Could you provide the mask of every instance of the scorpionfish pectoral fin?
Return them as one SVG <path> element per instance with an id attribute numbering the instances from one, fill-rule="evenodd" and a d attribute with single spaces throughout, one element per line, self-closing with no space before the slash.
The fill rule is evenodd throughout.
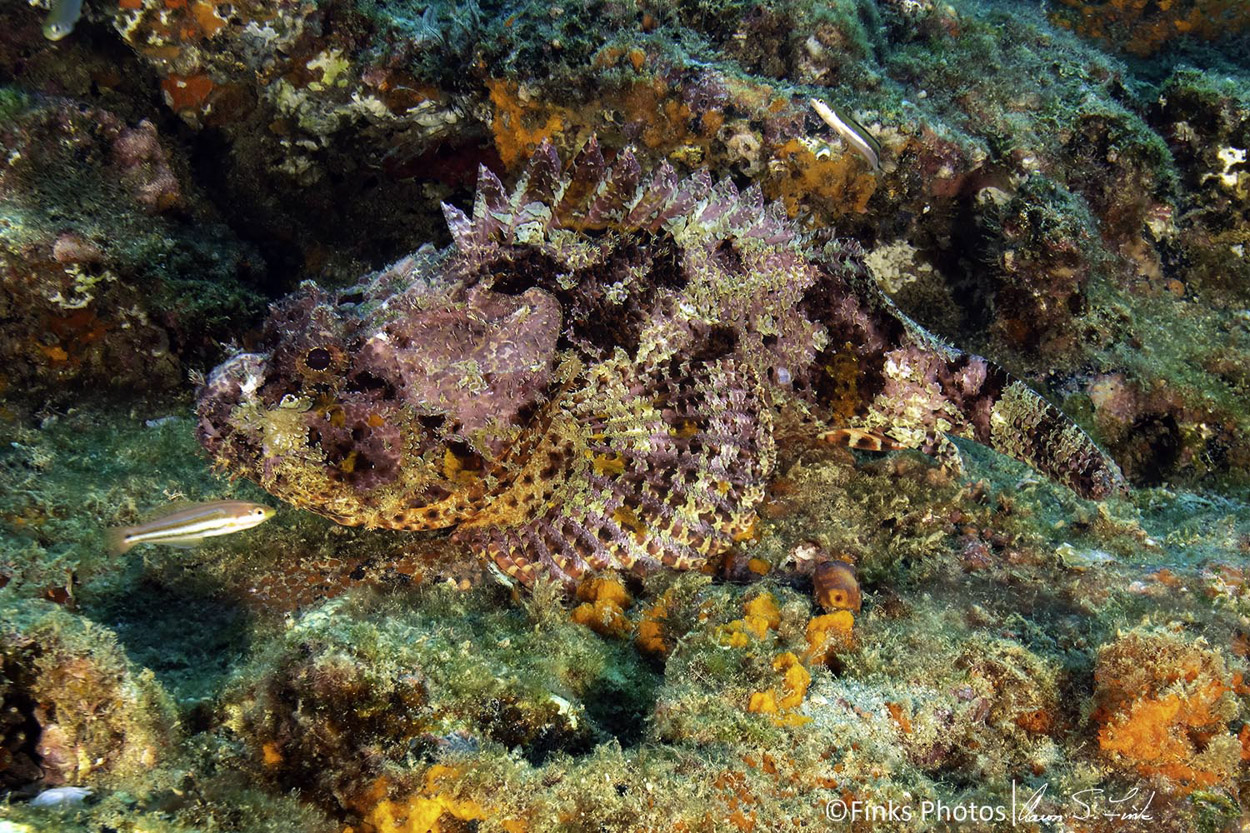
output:
<path id="1" fill-rule="evenodd" d="M 565 393 L 528 459 L 517 465 L 511 486 L 457 530 L 456 538 L 480 551 L 508 575 L 528 584 L 541 575 L 570 583 L 589 571 L 616 569 L 642 574 L 661 567 L 684 569 L 696 567 L 750 533 L 774 462 L 770 415 L 762 397 L 740 395 L 754 386 L 749 374 L 730 354 L 706 363 L 666 362 L 662 368 L 641 367 L 620 354 L 587 369 L 582 387 Z"/>

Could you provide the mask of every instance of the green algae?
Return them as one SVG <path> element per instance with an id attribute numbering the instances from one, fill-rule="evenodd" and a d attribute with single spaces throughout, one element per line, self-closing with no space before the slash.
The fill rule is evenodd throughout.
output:
<path id="1" fill-rule="evenodd" d="M 6 85 L 0 85 L 0 124 L 11 122 L 31 106 L 31 99 L 25 92 L 18 88 Z"/>
<path id="2" fill-rule="evenodd" d="M 506 77 L 550 77 L 570 79 L 575 67 L 582 67 L 621 21 L 620 11 L 601 3 L 597 12 L 589 12 L 584 4 L 563 0 L 552 2 L 412 2 L 380 3 L 375 0 L 358 0 L 354 7 L 379 30 L 376 36 L 380 41 L 401 38 L 425 48 L 415 50 L 409 67 L 415 77 L 422 80 L 455 85 L 475 66 L 490 66 L 494 74 Z"/>
<path id="3" fill-rule="evenodd" d="M 255 626 L 252 612 L 240 607 L 220 585 L 182 566 L 177 572 L 168 569 L 158 578 L 148 574 L 140 562 L 121 572 L 114 581 L 95 586 L 81 601 L 82 615 L 112 628 L 131 663 L 150 669 L 183 711 L 190 712 L 192 720 L 206 720 L 206 715 L 191 710 L 210 706 L 251 644 Z"/>
<path id="4" fill-rule="evenodd" d="M 9 602 L 59 622 L 128 669 L 146 666 L 158 699 L 130 706 L 146 714 L 179 713 L 188 735 L 172 742 L 177 766 L 150 776 L 156 787 L 114 782 L 97 803 L 56 816 L 64 830 L 105 822 L 179 831 L 226 820 L 241 807 L 261 808 L 242 830 L 319 829 L 327 812 L 382 777 L 395 800 L 418 789 L 434 763 L 457 768 L 456 794 L 491 804 L 499 819 L 523 816 L 534 830 L 635 830 L 723 805 L 727 782 L 757 794 L 756 816 L 800 817 L 840 793 L 821 784 L 855 785 L 877 800 L 910 795 L 949 802 L 1005 800 L 1012 776 L 1073 791 L 1114 777 L 1086 746 L 1095 652 L 1145 616 L 1186 621 L 1216 643 L 1230 638 L 1245 601 L 1235 587 L 1182 594 L 1149 578 L 1164 565 L 1194 583 L 1214 560 L 1227 562 L 1248 532 L 1244 506 L 1232 498 L 1146 490 L 1099 510 L 978 446 L 961 446 L 970 482 L 953 480 L 917 455 L 857 456 L 813 446 L 787 472 L 798 487 L 791 513 L 768 523 L 747 552 L 774 562 L 780 581 L 789 548 L 812 536 L 858 556 L 867 599 L 852 649 L 811 670 L 811 687 L 799 713 L 811 721 L 791 727 L 745 709 L 752 693 L 778 684 L 773 662 L 782 652 L 802 652 L 810 605 L 801 586 L 725 584 L 696 573 L 658 575 L 639 590 L 640 604 L 664 597 L 667 657 L 645 657 L 628 641 L 603 637 L 570 622 L 561 594 L 544 585 L 519 600 L 489 583 L 464 592 L 443 583 L 416 590 L 355 590 L 286 618 L 260 614 L 228 583 L 232 570 L 273 570 L 294 551 L 360 547 L 383 559 L 394 536 L 334 529 L 319 518 L 281 514 L 266 527 L 189 552 L 155 548 L 116 560 L 90 555 L 101 522 L 127 521 L 142 496 L 180 482 L 196 497 L 213 496 L 225 485 L 207 470 L 181 418 L 148 427 L 138 418 L 96 407 L 21 433 L 23 462 L 39 461 L 44 474 L 21 490 L 27 504 L 56 507 L 49 532 L 83 561 L 78 615 L 44 602 Z M 763 592 L 778 600 L 779 626 L 737 648 L 726 646 L 726 628 Z M 968 536 L 947 519 L 957 510 L 961 523 L 1010 539 L 991 565 L 972 571 L 959 558 Z M 236 636 L 169 639 L 180 626 L 189 629 L 224 627 Z M 5 819 L 47 825 L 51 816 L 15 805 Z M 9 600 L 42 592 L 30 577 L 0 591 Z M 1215 798 L 1195 802 L 1193 813 L 1223 818 Z M 93 462 L 98 493 L 74 493 Z M 778 786 L 784 776 L 801 786 L 788 799 Z M 1028 724 L 1033 712 L 1048 712 L 1051 723 Z M 305 796 L 299 803 L 281 795 L 297 785 Z M 1212 523 L 1224 532 L 1205 538 L 1200 530 Z"/>
<path id="5" fill-rule="evenodd" d="M 143 515 L 173 500 L 198 500 L 223 496 L 225 481 L 210 474 L 190 432 L 191 418 L 177 415 L 189 406 L 185 401 L 117 406 L 100 400 L 84 402 L 64 413 L 46 412 L 36 428 L 13 415 L 0 426 L 3 438 L 0 461 L 11 485 L 0 498 L 0 516 L 4 517 L 7 542 L 22 558 L 8 557 L 13 581 L 37 586 L 65 584 L 67 571 L 79 572 L 83 579 L 108 568 L 115 560 L 105 552 L 104 528 L 137 522 Z"/>
<path id="6" fill-rule="evenodd" d="M 356 719 L 367 721 L 381 714 L 408 727 L 394 739 L 405 744 L 414 736 L 479 738 L 518 752 L 537 765 L 558 751 L 581 754 L 600 742 L 616 738 L 615 728 L 631 743 L 648 710 L 652 674 L 628 646 L 603 640 L 587 629 L 535 609 L 502 605 L 495 590 L 467 593 L 438 584 L 420 595 L 375 596 L 352 594 L 307 612 L 278 641 L 239 670 L 225 700 L 237 723 L 249 725 L 259 717 L 269 720 L 279 713 L 277 693 L 265 690 L 274 667 L 289 686 L 312 686 L 306 697 L 316 700 L 321 675 L 365 673 L 366 678 L 351 686 L 369 694 L 353 704 Z M 257 744 L 291 742 L 283 727 L 264 723 L 247 731 Z M 604 704 L 590 700 L 628 690 L 631 696 Z"/>

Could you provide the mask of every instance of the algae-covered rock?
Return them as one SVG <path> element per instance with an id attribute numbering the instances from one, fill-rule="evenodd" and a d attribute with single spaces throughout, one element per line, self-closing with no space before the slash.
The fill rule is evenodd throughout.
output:
<path id="1" fill-rule="evenodd" d="M 172 702 L 151 673 L 130 664 L 110 631 L 47 602 L 0 601 L 0 695 L 3 699 L 1 783 L 6 791 L 23 793 L 64 784 L 97 785 L 142 791 L 151 773 L 175 755 L 179 738 L 178 720 Z"/>
<path id="2" fill-rule="evenodd" d="M 228 724 L 250 749 L 252 767 L 264 780 L 303 790 L 309 798 L 332 810 L 369 808 L 378 798 L 378 778 L 399 778 L 404 784 L 431 762 L 477 754 L 487 757 L 513 754 L 538 767 L 554 756 L 581 755 L 613 737 L 636 738 L 641 728 L 651 674 L 624 645 L 610 643 L 561 616 L 553 620 L 539 608 L 554 602 L 549 598 L 530 612 L 497 607 L 489 592 L 463 593 L 443 585 L 422 594 L 389 600 L 352 594 L 309 610 L 279 639 L 240 670 L 225 697 Z"/>
<path id="3" fill-rule="evenodd" d="M 67 99 L 26 94 L 7 88 L 0 95 L 0 151 L 7 161 L 0 169 L 0 314 L 7 323 L 0 341 L 0 388 L 24 394 L 39 393 L 67 400 L 66 384 L 116 385 L 132 390 L 161 390 L 178 386 L 185 374 L 184 360 L 199 362 L 214 353 L 213 335 L 223 335 L 228 320 L 236 327 L 258 308 L 257 298 L 245 284 L 264 272 L 256 253 L 233 237 L 189 183 L 184 164 L 152 121 L 132 123 L 107 110 Z"/>
<path id="4" fill-rule="evenodd" d="M 1200 639 L 1188 638 L 1177 629 L 1139 628 L 1127 632 L 1100 650 L 1095 671 L 1094 718 L 1098 725 L 1098 744 L 1103 755 L 1118 765 L 1150 777 L 1165 779 L 1183 792 L 1227 786 L 1243 772 L 1246 732 L 1236 733 L 1243 711 L 1245 690 L 1241 671 L 1225 654 Z"/>

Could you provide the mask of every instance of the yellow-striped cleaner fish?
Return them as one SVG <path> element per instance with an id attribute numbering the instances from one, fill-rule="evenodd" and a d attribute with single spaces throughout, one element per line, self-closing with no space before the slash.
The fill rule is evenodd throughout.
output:
<path id="1" fill-rule="evenodd" d="M 181 506 L 137 525 L 108 529 L 108 543 L 110 552 L 116 555 L 124 553 L 137 544 L 148 543 L 186 547 L 195 546 L 206 538 L 229 534 L 255 527 L 272 517 L 274 510 L 267 505 L 237 500 L 217 500 Z"/>

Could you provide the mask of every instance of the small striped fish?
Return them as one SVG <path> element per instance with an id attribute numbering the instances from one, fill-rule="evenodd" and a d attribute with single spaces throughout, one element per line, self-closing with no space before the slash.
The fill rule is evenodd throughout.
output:
<path id="1" fill-rule="evenodd" d="M 837 111 L 818 99 L 813 98 L 808 101 L 818 115 L 828 126 L 832 128 L 857 152 L 867 161 L 874 171 L 879 170 L 882 147 L 873 135 L 862 125 L 846 113 Z"/>
<path id="2" fill-rule="evenodd" d="M 107 533 L 110 552 L 118 556 L 137 544 L 148 543 L 187 547 L 196 545 L 205 538 L 229 534 L 254 527 L 268 520 L 275 513 L 272 508 L 262 504 L 232 500 L 217 500 L 184 506 L 134 526 L 111 528 Z"/>

